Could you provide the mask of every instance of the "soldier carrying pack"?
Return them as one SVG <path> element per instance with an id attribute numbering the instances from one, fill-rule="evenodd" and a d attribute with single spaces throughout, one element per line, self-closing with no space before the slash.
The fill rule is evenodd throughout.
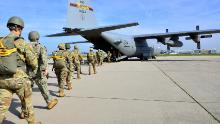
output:
<path id="1" fill-rule="evenodd" d="M 18 55 L 16 47 L 15 49 L 14 41 L 18 39 L 19 39 L 19 37 L 9 38 L 7 38 L 7 35 L 6 37 L 1 39 L 0 42 L 0 75 L 12 75 L 16 73 L 17 67 L 17 63 Z"/>
<path id="2" fill-rule="evenodd" d="M 64 51 L 60 50 L 59 51 L 53 52 L 53 54 L 52 59 L 53 57 L 54 63 L 53 68 L 59 69 L 66 68 L 66 59 L 65 58 Z M 65 45 L 62 44 L 58 46 L 59 48 L 64 49 L 65 49 Z"/>

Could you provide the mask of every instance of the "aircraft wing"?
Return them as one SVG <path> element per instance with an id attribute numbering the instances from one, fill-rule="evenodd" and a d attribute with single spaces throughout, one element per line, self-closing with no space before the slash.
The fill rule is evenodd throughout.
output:
<path id="1" fill-rule="evenodd" d="M 178 37 L 185 36 L 189 36 L 198 35 L 211 34 L 216 33 L 220 33 L 220 29 L 212 29 L 210 30 L 204 30 L 188 31 L 178 32 L 162 33 L 149 34 L 143 35 L 137 35 L 133 37 L 136 39 L 153 39 L 162 38 L 166 38 L 174 36 L 180 36 Z"/>
<path id="2" fill-rule="evenodd" d="M 220 29 L 201 30 L 200 29 L 199 31 L 199 27 L 197 27 L 198 29 L 193 31 L 174 32 L 170 32 L 170 34 L 167 29 L 167 33 L 158 33 L 152 34 L 138 35 L 134 36 L 135 41 L 140 41 L 148 39 L 155 39 L 159 42 L 165 45 L 167 45 L 167 49 L 170 50 L 170 47 L 182 47 L 183 44 L 180 40 L 179 42 L 179 37 L 187 36 L 186 39 L 187 40 L 193 40 L 197 45 L 197 49 L 200 49 L 201 47 L 200 39 L 203 38 L 211 38 L 213 33 L 220 33 Z"/>
<path id="3" fill-rule="evenodd" d="M 64 32 L 63 33 L 59 33 L 50 35 L 45 36 L 47 37 L 57 37 L 66 36 L 79 35 L 83 35 L 93 33 L 100 33 L 113 30 L 124 28 L 129 27 L 140 25 L 137 23 L 129 23 L 127 24 L 116 25 L 108 26 L 100 27 L 88 29 L 78 29 L 64 28 Z"/>

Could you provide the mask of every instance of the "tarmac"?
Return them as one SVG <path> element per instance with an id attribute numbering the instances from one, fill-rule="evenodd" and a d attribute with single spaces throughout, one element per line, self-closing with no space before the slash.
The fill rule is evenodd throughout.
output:
<path id="1" fill-rule="evenodd" d="M 210 57 L 202 56 L 200 57 L 158 57 L 157 60 L 151 60 L 147 62 L 142 62 L 135 60 L 125 61 L 117 63 L 104 64 L 104 66 L 98 68 L 98 74 L 89 76 L 87 66 L 83 66 L 82 70 L 84 73 L 81 80 L 73 79 L 73 91 L 66 91 L 66 97 L 62 98 L 58 98 L 60 103 L 52 110 L 46 110 L 46 104 L 36 85 L 33 90 L 33 102 L 37 119 L 43 122 L 43 124 L 216 124 L 220 123 L 220 57 Z M 15 94 L 12 105 L 3 124 L 22 124 L 26 123 L 25 120 L 21 120 L 18 118 L 21 104 Z M 54 72 L 50 72 L 50 78 L 48 82 L 50 92 L 55 98 L 58 93 L 57 82 Z"/>

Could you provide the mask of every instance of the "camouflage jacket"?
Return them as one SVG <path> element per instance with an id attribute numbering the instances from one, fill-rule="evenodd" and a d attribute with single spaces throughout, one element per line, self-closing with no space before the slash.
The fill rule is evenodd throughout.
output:
<path id="1" fill-rule="evenodd" d="M 89 52 L 87 55 L 87 59 L 89 63 L 94 62 L 96 62 L 96 56 L 94 52 Z"/>
<path id="2" fill-rule="evenodd" d="M 33 69 L 36 69 L 37 67 L 37 59 L 33 51 L 33 49 L 31 45 L 28 45 L 22 37 L 18 37 L 11 33 L 9 35 L 4 38 L 9 39 L 16 37 L 17 37 L 14 42 L 15 47 L 17 48 L 18 56 L 17 63 L 18 61 L 18 66 L 16 74 L 14 74 L 13 78 L 21 78 L 28 77 L 27 72 L 26 74 L 26 70 L 27 66 Z"/>
<path id="3" fill-rule="evenodd" d="M 73 55 L 71 51 L 69 50 L 65 50 L 64 53 L 65 56 L 66 54 L 67 58 L 67 66 L 68 70 L 73 71 L 73 59 L 72 61 L 73 56 L 71 55 Z"/>
<path id="4" fill-rule="evenodd" d="M 66 69 L 65 70 L 70 68 L 72 65 L 72 60 L 70 56 L 69 52 L 68 52 L 65 50 L 57 50 L 59 51 L 55 51 L 51 54 L 53 55 L 52 58 L 58 55 L 63 55 L 60 57 L 63 57 L 66 65 L 66 67 L 62 69 Z M 53 68 L 54 68 L 54 67 L 53 66 Z"/>
<path id="5" fill-rule="evenodd" d="M 83 60 L 83 58 L 81 54 L 80 54 L 78 50 L 74 50 L 72 53 L 72 57 L 73 63 L 81 63 L 79 62 Z"/>
<path id="6" fill-rule="evenodd" d="M 33 50 L 35 53 L 37 57 L 38 61 L 38 70 L 43 71 L 41 70 L 46 70 L 48 66 L 48 60 L 47 51 L 45 47 L 39 43 L 35 42 L 31 42 L 30 44 L 32 45 L 33 49 Z"/>

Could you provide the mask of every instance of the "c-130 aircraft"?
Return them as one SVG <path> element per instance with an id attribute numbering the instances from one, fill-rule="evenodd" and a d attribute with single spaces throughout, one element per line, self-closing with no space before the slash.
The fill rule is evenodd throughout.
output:
<path id="1" fill-rule="evenodd" d="M 167 45 L 167 49 L 170 50 L 170 47 L 182 47 L 183 43 L 179 40 L 179 36 L 180 37 L 186 36 L 186 40 L 193 40 L 197 45 L 198 50 L 201 48 L 200 41 L 201 38 L 211 38 L 213 33 L 220 33 L 220 29 L 203 30 L 199 30 L 199 26 L 196 27 L 196 30 L 192 31 L 174 32 L 168 32 L 168 28 L 165 33 L 146 34 L 142 35 L 130 35 L 130 36 L 118 34 L 110 32 L 110 31 L 118 29 L 130 27 L 140 25 L 137 23 L 132 23 L 99 27 L 98 27 L 96 23 L 96 19 L 94 15 L 94 9 L 90 5 L 90 0 L 68 0 L 68 8 L 67 23 L 67 27 L 63 28 L 64 32 L 50 35 L 47 35 L 47 37 L 58 37 L 63 36 L 80 35 L 84 38 L 88 40 L 84 42 L 72 42 L 75 43 L 82 43 L 89 42 L 93 44 L 95 49 L 100 49 L 106 52 L 108 51 L 112 52 L 113 56 L 117 62 L 119 60 L 126 59 L 130 57 L 137 57 L 143 60 L 147 60 L 151 58 L 156 58 L 154 57 L 160 54 L 159 49 L 148 46 L 147 39 L 155 39 L 162 44 Z"/>

